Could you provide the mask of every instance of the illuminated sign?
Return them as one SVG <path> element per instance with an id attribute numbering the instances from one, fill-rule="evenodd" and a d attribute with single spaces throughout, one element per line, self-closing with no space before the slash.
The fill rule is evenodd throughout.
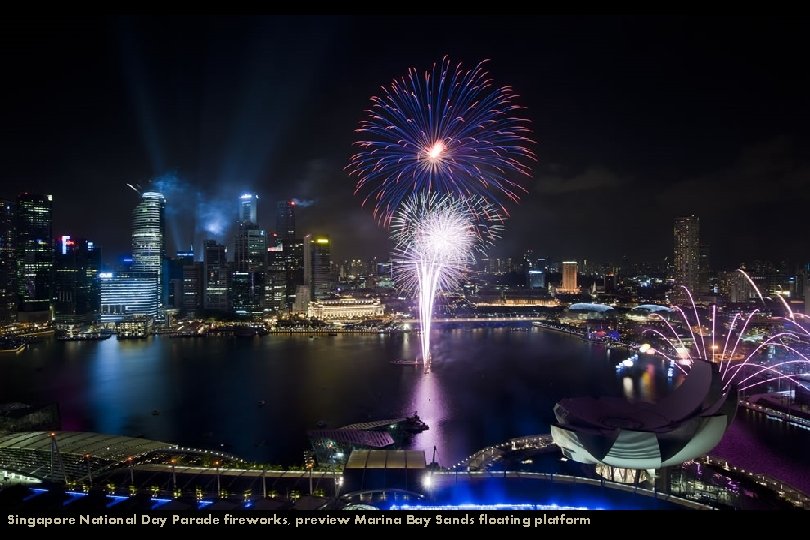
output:
<path id="1" fill-rule="evenodd" d="M 327 238 L 317 238 L 315 241 L 316 243 L 321 244 L 329 244 L 329 239 Z"/>
<path id="2" fill-rule="evenodd" d="M 113 277 L 113 273 L 111 272 L 101 272 L 98 274 L 100 279 L 110 279 Z"/>
<path id="3" fill-rule="evenodd" d="M 62 254 L 66 256 L 67 250 L 67 246 L 69 245 L 73 245 L 73 243 L 72 242 L 68 243 L 70 240 L 71 236 L 69 235 L 64 235 L 61 237 L 62 249 Z"/>

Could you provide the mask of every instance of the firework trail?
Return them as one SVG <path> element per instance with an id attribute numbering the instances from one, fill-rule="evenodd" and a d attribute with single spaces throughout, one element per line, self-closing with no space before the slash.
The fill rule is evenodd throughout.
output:
<path id="1" fill-rule="evenodd" d="M 701 329 L 707 327 L 701 320 L 696 305 L 689 294 L 692 310 L 673 306 L 673 310 L 679 315 L 674 323 L 657 314 L 668 330 L 669 335 L 656 329 L 649 329 L 644 332 L 660 339 L 663 345 L 653 351 L 671 361 L 685 372 L 684 366 L 689 366 L 696 360 L 705 360 L 719 364 L 725 391 L 736 389 L 743 391 L 765 384 L 785 380 L 805 388 L 809 385 L 796 377 L 803 372 L 810 372 L 810 359 L 806 351 L 810 346 L 810 331 L 799 323 L 795 314 L 787 308 L 788 317 L 768 317 L 758 308 L 746 314 L 736 313 L 731 317 L 726 317 L 726 324 L 720 324 L 722 317 L 713 306 L 711 314 L 711 344 L 708 348 Z M 757 319 L 767 321 L 769 330 L 755 347 L 745 350 L 741 343 Z M 764 305 L 766 299 L 750 278 L 741 270 Z M 787 358 L 774 361 L 768 357 L 778 351 Z M 675 326 L 688 328 L 688 336 L 681 337 L 686 331 Z M 694 335 L 697 328 L 699 336 Z"/>
<path id="2" fill-rule="evenodd" d="M 500 235 L 502 218 L 493 205 L 479 197 L 461 199 L 434 194 L 415 194 L 408 198 L 391 221 L 392 239 L 395 243 L 394 254 L 395 279 L 402 289 L 416 291 L 419 307 L 422 357 L 426 372 L 430 370 L 431 357 L 430 349 L 431 320 L 437 291 L 455 289 L 477 251 L 482 251 Z"/>
<path id="3" fill-rule="evenodd" d="M 412 193 L 440 193 L 462 198 L 477 196 L 500 205 L 503 212 L 502 198 L 517 201 L 524 189 L 518 180 L 531 175 L 529 164 L 537 159 L 528 146 L 534 142 L 529 138 L 528 120 L 520 116 L 523 108 L 515 103 L 516 96 L 509 86 L 495 87 L 482 62 L 471 69 L 464 69 L 460 63 L 453 66 L 447 57 L 421 75 L 413 68 L 403 77 L 381 88 L 381 94 L 371 98 L 372 105 L 357 131 L 363 139 L 355 143 L 361 149 L 351 157 L 347 170 L 356 180 L 356 194 L 363 196 L 363 204 L 373 204 L 375 219 L 387 225 L 404 200 Z"/>

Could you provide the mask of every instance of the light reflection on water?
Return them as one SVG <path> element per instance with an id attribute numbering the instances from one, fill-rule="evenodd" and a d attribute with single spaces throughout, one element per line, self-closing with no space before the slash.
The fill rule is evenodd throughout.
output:
<path id="1" fill-rule="evenodd" d="M 421 366 L 391 365 L 390 360 L 412 359 L 418 350 L 418 335 L 275 335 L 252 339 L 217 338 L 195 339 L 151 338 L 143 341 L 49 342 L 34 345 L 20 355 L 0 358 L 0 402 L 59 402 L 64 429 L 136 435 L 188 445 L 226 450 L 253 460 L 299 464 L 307 447 L 306 431 L 320 424 L 335 428 L 350 423 L 417 414 L 431 427 L 413 438 L 412 447 L 424 449 L 429 462 L 435 445 L 437 461 L 448 466 L 481 448 L 515 437 L 548 432 L 555 402 L 565 397 L 610 395 L 650 401 L 668 392 L 667 374 L 653 359 L 642 361 L 626 374 L 614 368 L 628 353 L 558 333 L 534 329 L 484 329 L 437 329 L 433 337 L 434 359 L 432 373 L 425 375 Z M 810 476 L 804 449 L 810 447 L 810 431 L 785 431 L 738 414 L 737 422 L 746 428 L 729 430 L 736 444 L 721 443 L 720 455 L 728 448 L 755 448 L 760 466 L 781 462 L 791 463 L 793 477 Z"/>

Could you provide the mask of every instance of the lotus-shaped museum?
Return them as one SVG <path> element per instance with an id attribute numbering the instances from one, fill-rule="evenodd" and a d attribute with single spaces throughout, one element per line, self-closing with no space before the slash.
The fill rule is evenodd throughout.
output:
<path id="1" fill-rule="evenodd" d="M 669 395 L 657 403 L 634 402 L 612 397 L 562 399 L 555 407 L 556 422 L 551 427 L 552 437 L 566 457 L 585 464 L 599 464 L 628 469 L 655 469 L 684 462 L 707 453 L 716 446 L 733 419 L 737 404 L 737 389 L 732 387 L 725 389 L 716 365 L 703 361 L 695 361 L 682 384 Z"/>

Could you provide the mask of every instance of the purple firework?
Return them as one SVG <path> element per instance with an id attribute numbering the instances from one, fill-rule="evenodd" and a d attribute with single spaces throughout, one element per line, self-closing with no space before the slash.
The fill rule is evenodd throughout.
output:
<path id="1" fill-rule="evenodd" d="M 529 163 L 537 159 L 530 148 L 528 120 L 520 116 L 521 107 L 515 103 L 516 96 L 509 86 L 495 87 L 481 63 L 467 71 L 460 63 L 453 66 L 447 57 L 420 76 L 414 67 L 403 77 L 382 88 L 382 94 L 371 98 L 373 105 L 357 130 L 364 138 L 356 143 L 361 149 L 351 157 L 347 170 L 356 178 L 356 194 L 363 196 L 363 204 L 374 204 L 374 217 L 387 225 L 404 198 L 413 193 L 442 193 L 461 197 L 480 196 L 498 205 L 503 197 L 517 202 L 520 191 L 526 191 L 518 180 L 531 174 Z"/>

